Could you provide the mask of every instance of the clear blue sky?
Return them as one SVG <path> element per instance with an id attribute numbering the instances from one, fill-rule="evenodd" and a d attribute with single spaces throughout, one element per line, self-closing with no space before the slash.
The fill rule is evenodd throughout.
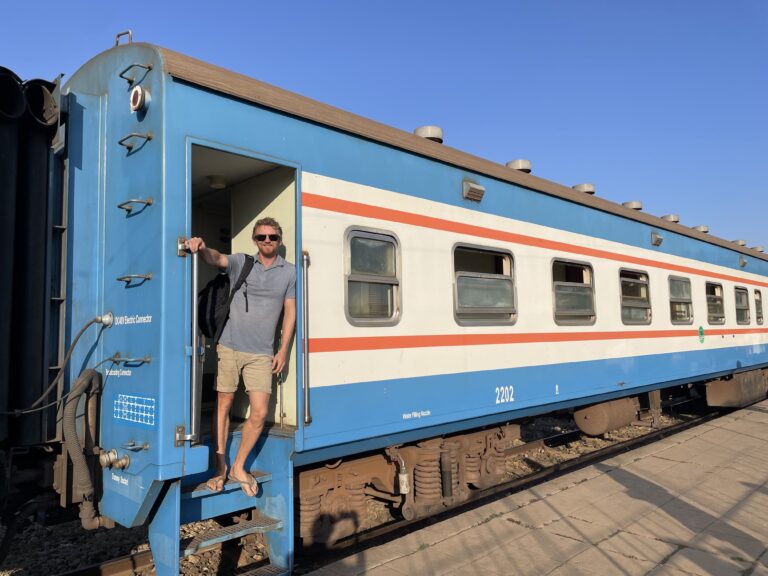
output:
<path id="1" fill-rule="evenodd" d="M 647 212 L 658 215 L 676 211 L 685 225 L 708 224 L 713 235 L 768 245 L 768 0 L 563 0 L 451 1 L 284 1 L 88 2 L 79 0 L 55 3 L 11 2 L 0 24 L 0 63 L 26 78 L 72 74 L 84 61 L 113 44 L 115 33 L 131 27 L 135 40 L 156 43 L 408 131 L 422 124 L 442 125 L 449 145 L 500 163 L 518 157 L 532 160 L 535 174 L 565 184 L 595 182 L 599 195 L 614 201 L 641 199 Z"/>

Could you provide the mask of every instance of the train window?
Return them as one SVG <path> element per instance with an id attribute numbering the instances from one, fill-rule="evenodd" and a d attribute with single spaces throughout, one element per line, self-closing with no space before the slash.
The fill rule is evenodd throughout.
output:
<path id="1" fill-rule="evenodd" d="M 669 276 L 669 282 L 670 304 L 671 322 L 674 324 L 691 324 L 693 321 L 693 311 L 691 285 L 690 280 L 687 278 Z"/>
<path id="2" fill-rule="evenodd" d="M 756 318 L 757 324 L 762 325 L 763 323 L 763 313 L 761 292 L 759 289 L 754 291 L 756 314 Z"/>
<path id="3" fill-rule="evenodd" d="M 748 294 L 748 290 L 744 288 L 735 287 L 735 294 L 736 318 L 738 324 L 750 324 L 750 312 Z"/>
<path id="4" fill-rule="evenodd" d="M 347 233 L 346 254 L 346 307 L 347 317 L 350 322 L 357 325 L 382 324 L 394 324 L 399 320 L 400 305 L 399 276 L 399 245 L 397 239 L 392 235 L 376 231 L 352 230 Z"/>
<path id="5" fill-rule="evenodd" d="M 647 273 L 622 269 L 620 272 L 621 298 L 621 314 L 623 323 L 628 324 L 648 324 L 651 320 L 651 309 L 649 292 L 648 277 Z"/>
<path id="6" fill-rule="evenodd" d="M 708 322 L 711 324 L 723 324 L 725 320 L 722 285 L 708 282 L 706 284 L 706 293 L 708 317 Z"/>
<path id="7" fill-rule="evenodd" d="M 510 253 L 473 246 L 457 245 L 454 249 L 454 270 L 455 276 L 454 293 L 455 315 L 458 323 L 482 324 L 513 321 L 516 312 L 512 257 Z"/>
<path id="8" fill-rule="evenodd" d="M 593 271 L 589 265 L 567 261 L 555 260 L 553 264 L 554 316 L 557 324 L 592 324 L 595 320 L 594 293 Z"/>

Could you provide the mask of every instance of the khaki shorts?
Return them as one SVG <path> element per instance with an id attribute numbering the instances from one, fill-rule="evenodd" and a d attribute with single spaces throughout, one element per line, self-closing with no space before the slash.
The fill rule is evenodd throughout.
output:
<path id="1" fill-rule="evenodd" d="M 236 351 L 218 343 L 217 347 L 218 361 L 217 377 L 215 389 L 219 392 L 232 393 L 236 392 L 241 375 L 247 392 L 256 391 L 271 394 L 272 390 L 272 356 Z"/>

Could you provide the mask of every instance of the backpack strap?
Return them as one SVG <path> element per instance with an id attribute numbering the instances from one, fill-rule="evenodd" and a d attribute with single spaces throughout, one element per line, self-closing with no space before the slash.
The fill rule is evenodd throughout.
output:
<path id="1" fill-rule="evenodd" d="M 245 260 L 243 268 L 232 289 L 227 300 L 227 311 L 228 311 L 237 292 L 245 282 L 247 277 L 250 273 L 254 265 L 254 257 L 245 253 Z M 225 321 L 218 328 L 214 337 L 214 341 L 218 343 L 226 323 Z"/>
<path id="2" fill-rule="evenodd" d="M 243 267 L 239 276 L 233 287 L 229 297 L 228 306 L 231 306 L 232 301 L 236 293 L 242 286 L 244 284 L 254 265 L 254 257 L 245 253 L 245 261 Z"/>

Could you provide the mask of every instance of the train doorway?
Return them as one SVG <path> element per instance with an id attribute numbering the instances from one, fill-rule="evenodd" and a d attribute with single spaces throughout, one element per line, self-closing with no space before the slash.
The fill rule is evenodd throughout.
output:
<path id="1" fill-rule="evenodd" d="M 255 255 L 256 251 L 251 235 L 254 224 L 260 218 L 271 216 L 279 222 L 283 230 L 283 242 L 279 254 L 289 262 L 295 264 L 296 238 L 296 169 L 258 158 L 193 143 L 191 148 L 190 177 L 192 201 L 192 235 L 202 237 L 208 246 L 225 254 L 242 253 Z M 291 347 L 287 364 L 281 380 L 274 378 L 267 427 L 296 427 L 296 352 L 294 343 Z M 202 381 L 203 385 L 201 429 L 204 436 L 210 436 L 216 396 L 215 383 L 217 362 L 216 347 L 212 341 L 206 341 Z M 231 414 L 231 432 L 241 427 L 248 415 L 249 404 L 241 381 Z M 198 286 L 202 288 L 218 273 L 216 269 L 201 262 L 198 271 Z M 274 339 L 277 347 L 280 338 L 278 333 Z"/>

